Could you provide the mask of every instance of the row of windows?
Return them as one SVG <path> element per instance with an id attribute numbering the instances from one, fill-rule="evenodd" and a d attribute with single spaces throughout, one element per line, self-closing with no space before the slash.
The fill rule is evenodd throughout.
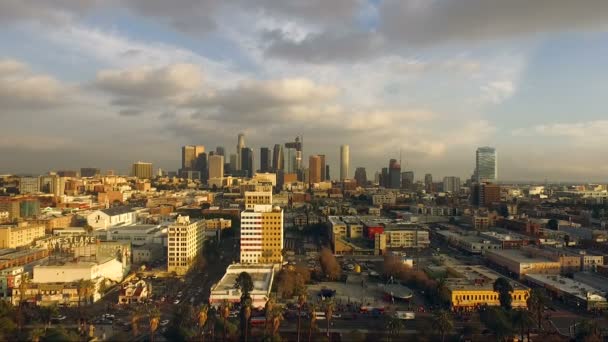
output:
<path id="1" fill-rule="evenodd" d="M 493 294 L 495 295 L 459 295 L 455 296 L 456 300 L 486 300 L 498 300 L 498 294 Z M 515 300 L 522 300 L 523 296 L 521 294 L 517 295 L 512 295 L 512 299 Z"/>

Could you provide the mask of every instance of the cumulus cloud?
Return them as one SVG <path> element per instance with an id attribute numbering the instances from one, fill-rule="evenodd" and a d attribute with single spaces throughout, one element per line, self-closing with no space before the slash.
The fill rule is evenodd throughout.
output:
<path id="1" fill-rule="evenodd" d="M 136 97 L 144 99 L 164 98 L 174 96 L 197 89 L 202 85 L 202 71 L 199 66 L 191 64 L 175 64 L 169 66 L 158 68 L 143 67 L 132 69 L 124 69 L 120 70 L 112 69 L 99 71 L 96 76 L 95 85 L 100 89 L 112 94 L 122 97 Z"/>
<path id="2" fill-rule="evenodd" d="M 60 82 L 51 76 L 32 73 L 25 64 L 15 60 L 5 59 L 0 61 L 0 103 L 2 103 L 2 107 L 0 111 L 8 109 L 14 110 L 35 109 L 44 109 L 64 104 L 67 99 L 66 87 Z"/>

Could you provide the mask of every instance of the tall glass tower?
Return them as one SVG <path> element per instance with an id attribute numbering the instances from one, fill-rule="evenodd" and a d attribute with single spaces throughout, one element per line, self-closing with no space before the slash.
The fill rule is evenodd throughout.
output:
<path id="1" fill-rule="evenodd" d="M 479 147 L 476 152 L 476 163 L 475 176 L 477 182 L 493 182 L 497 181 L 497 156 L 495 148 L 491 147 Z"/>

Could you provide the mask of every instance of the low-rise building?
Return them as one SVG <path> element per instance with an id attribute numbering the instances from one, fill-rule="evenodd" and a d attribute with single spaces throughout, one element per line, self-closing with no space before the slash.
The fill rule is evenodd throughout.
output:
<path id="1" fill-rule="evenodd" d="M 524 276 L 525 281 L 533 285 L 545 288 L 552 296 L 561 300 L 571 307 L 587 311 L 596 310 L 604 310 L 608 309 L 608 304 L 604 292 L 584 283 L 559 275 L 541 274 L 529 273 Z"/>
<path id="2" fill-rule="evenodd" d="M 438 236 L 449 244 L 471 254 L 484 254 L 490 251 L 498 250 L 502 248 L 502 244 L 495 240 L 474 232 L 457 231 L 445 230 L 435 231 Z"/>
<path id="3" fill-rule="evenodd" d="M 124 225 L 129 225 L 137 223 L 137 212 L 133 208 L 124 206 L 110 208 L 94 211 L 87 216 L 87 224 L 95 230 L 102 229 L 106 229 L 117 226 Z"/>
<path id="4" fill-rule="evenodd" d="M 484 305 L 493 306 L 499 306 L 500 304 L 498 292 L 494 291 L 493 285 L 496 280 L 503 276 L 496 272 L 483 266 L 476 265 L 472 266 L 464 265 L 451 265 L 446 267 L 449 275 L 446 279 L 445 286 L 448 292 L 452 310 L 470 310 Z M 527 300 L 530 294 L 530 289 L 522 284 L 509 279 L 510 284 L 514 288 L 511 294 L 512 300 L 512 306 L 515 308 L 527 308 Z"/>
<path id="5" fill-rule="evenodd" d="M 247 272 L 252 278 L 254 287 L 250 294 L 252 301 L 252 307 L 260 309 L 264 308 L 269 298 L 274 279 L 275 265 L 271 264 L 258 264 L 254 265 L 232 264 L 227 269 L 225 274 L 218 283 L 212 286 L 209 301 L 211 305 L 217 308 L 226 300 L 231 303 L 240 303 L 240 299 L 242 294 L 240 290 L 234 287 L 237 278 L 241 272 Z"/>
<path id="6" fill-rule="evenodd" d="M 543 256 L 532 253 L 524 250 L 509 249 L 507 250 L 497 250 L 487 251 L 485 254 L 486 258 L 491 262 L 505 269 L 520 278 L 529 273 L 548 274 L 559 274 L 561 270 L 561 265 L 559 261 L 551 260 Z"/>
<path id="7" fill-rule="evenodd" d="M 396 195 L 391 192 L 387 192 L 389 193 L 380 194 L 376 194 L 372 195 L 372 204 L 375 206 L 382 206 L 386 204 L 389 205 L 395 205 L 396 203 Z"/>
<path id="8" fill-rule="evenodd" d="M 150 297 L 152 293 L 151 289 L 151 285 L 147 283 L 143 280 L 138 280 L 140 281 L 131 282 L 121 285 L 118 296 L 118 304 L 124 304 L 141 303 L 146 301 Z"/>

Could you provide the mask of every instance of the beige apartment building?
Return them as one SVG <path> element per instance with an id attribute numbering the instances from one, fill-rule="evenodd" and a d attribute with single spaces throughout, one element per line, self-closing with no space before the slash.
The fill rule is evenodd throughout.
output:
<path id="1" fill-rule="evenodd" d="M 174 272 L 178 275 L 185 275 L 193 264 L 198 256 L 202 251 L 203 243 L 205 236 L 205 220 L 191 221 L 188 216 L 178 216 L 175 223 L 168 227 L 168 258 L 167 265 L 168 267 L 167 272 Z"/>
<path id="2" fill-rule="evenodd" d="M 249 264 L 270 263 L 281 263 L 283 259 L 282 253 L 283 247 L 283 210 L 279 207 L 274 207 L 269 204 L 255 204 L 252 209 L 245 210 L 241 214 L 241 246 L 240 257 L 241 263 Z"/>
<path id="3" fill-rule="evenodd" d="M 245 200 L 245 210 L 249 210 L 253 209 L 255 205 L 272 205 L 272 192 L 270 191 L 257 192 L 253 191 L 246 191 L 244 196 Z"/>
<path id="4" fill-rule="evenodd" d="M 36 224 L 35 225 L 31 225 L 26 222 L 22 222 L 15 225 L 4 225 L 0 226 L 0 248 L 15 248 L 31 244 L 34 240 L 45 236 L 45 226 Z"/>

